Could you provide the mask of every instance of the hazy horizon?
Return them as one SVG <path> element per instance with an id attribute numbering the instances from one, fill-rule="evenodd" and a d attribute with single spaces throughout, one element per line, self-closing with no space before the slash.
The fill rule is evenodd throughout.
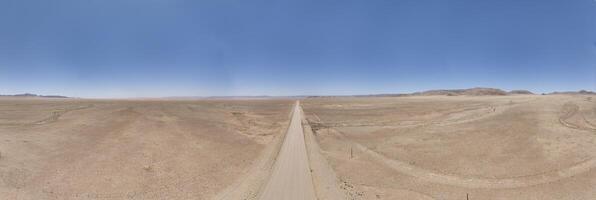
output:
<path id="1" fill-rule="evenodd" d="M 22 93 L 6 94 L 0 94 L 0 96 L 30 95 L 36 95 L 42 97 L 59 97 L 76 98 L 99 99 L 168 99 L 173 99 L 216 98 L 274 98 L 297 97 L 305 97 L 328 96 L 347 96 L 345 97 L 354 96 L 361 96 L 388 95 L 395 95 L 406 94 L 404 95 L 413 94 L 419 92 L 425 92 L 433 90 L 462 90 L 476 88 L 491 88 L 489 87 L 472 87 L 468 88 L 439 88 L 427 90 L 416 91 L 400 92 L 378 93 L 364 93 L 342 94 L 310 94 L 288 95 L 257 95 L 259 94 L 251 95 L 187 95 L 165 96 L 123 96 L 119 97 L 115 96 L 112 97 L 108 96 L 91 96 L 83 97 L 73 96 L 69 96 L 58 94 L 41 94 L 26 92 Z M 539 93 L 530 90 L 526 90 L 531 92 L 536 95 L 541 94 L 548 94 L 564 92 L 581 92 L 579 91 L 596 92 L 592 90 L 582 89 L 577 90 L 561 91 L 552 91 Z M 516 89 L 506 90 L 503 91 L 508 92 L 516 90 L 524 90 L 526 89 Z M 492 88 L 495 89 L 502 89 L 500 88 Z"/>
<path id="2" fill-rule="evenodd" d="M 560 1 L 482 1 L 466 0 L 454 2 L 436 0 L 376 1 L 197 1 L 115 1 L 111 0 L 73 1 L 10 0 L 0 2 L 0 94 L 30 93 L 90 98 L 164 97 L 181 96 L 245 96 L 344 95 L 404 93 L 436 89 L 455 89 L 477 87 L 490 87 L 508 90 L 524 89 L 537 93 L 559 91 L 596 90 L 596 2 L 592 0 Z"/>

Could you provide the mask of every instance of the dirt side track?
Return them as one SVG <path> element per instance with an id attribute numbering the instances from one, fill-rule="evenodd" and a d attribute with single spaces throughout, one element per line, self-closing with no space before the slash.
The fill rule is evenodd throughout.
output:
<path id="1" fill-rule="evenodd" d="M 594 124 L 596 120 L 596 105 L 587 96 L 559 95 L 520 95 L 500 97 L 442 97 L 364 98 L 324 98 L 304 100 L 303 105 L 323 152 L 341 183 L 341 189 L 352 199 L 474 199 L 595 199 L 596 191 L 593 186 L 596 182 L 596 135 Z"/>

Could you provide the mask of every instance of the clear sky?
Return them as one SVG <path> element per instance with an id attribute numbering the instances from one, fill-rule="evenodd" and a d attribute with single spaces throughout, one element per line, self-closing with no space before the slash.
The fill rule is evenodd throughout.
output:
<path id="1" fill-rule="evenodd" d="M 304 0 L 7 0 L 0 0 L 0 94 L 24 93 L 55 94 L 82 97 L 117 97 L 247 95 L 355 94 L 396 93 L 442 88 L 495 87 L 505 89 L 527 89 L 536 92 L 588 89 L 596 91 L 596 0 Z"/>

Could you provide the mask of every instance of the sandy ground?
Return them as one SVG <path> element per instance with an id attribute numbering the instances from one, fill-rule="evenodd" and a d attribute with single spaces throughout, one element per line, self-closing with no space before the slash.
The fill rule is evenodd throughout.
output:
<path id="1" fill-rule="evenodd" d="M 0 199 L 268 199 L 316 199 L 324 200 L 341 199 L 596 199 L 596 100 L 593 96 L 571 95 L 516 95 L 494 97 L 453 97 L 441 96 L 376 98 L 313 98 L 301 100 L 303 110 L 291 100 L 119 100 L 34 99 L 0 98 Z"/>
<path id="2" fill-rule="evenodd" d="M 518 95 L 495 97 L 450 97 L 444 96 L 377 98 L 313 98 L 302 101 L 304 111 L 325 157 L 337 175 L 342 191 L 352 199 L 592 199 L 596 198 L 596 120 L 596 98 L 582 95 Z"/>
<path id="3" fill-rule="evenodd" d="M 133 101 L 58 99 L 26 99 L 2 98 L 0 104 L 0 199 L 210 199 L 243 176 L 257 161 L 261 154 L 285 133 L 293 101 L 277 100 L 160 101 L 138 100 Z"/>

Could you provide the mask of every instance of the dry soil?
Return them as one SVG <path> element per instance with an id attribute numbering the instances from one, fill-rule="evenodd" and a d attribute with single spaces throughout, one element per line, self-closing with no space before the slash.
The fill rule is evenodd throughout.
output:
<path id="1" fill-rule="evenodd" d="M 510 96 L 456 97 L 438 96 L 379 98 L 313 98 L 302 101 L 305 113 L 325 156 L 341 181 L 340 186 L 350 199 L 584 199 L 596 199 L 596 100 L 594 96 L 576 95 L 514 95 Z"/>
<path id="2" fill-rule="evenodd" d="M 135 100 L 86 100 L 74 99 L 2 98 L 0 102 L 0 199 L 153 199 L 210 199 L 243 176 L 255 163 L 263 150 L 285 133 L 293 101 L 287 100 L 219 100 L 215 101 Z"/>

